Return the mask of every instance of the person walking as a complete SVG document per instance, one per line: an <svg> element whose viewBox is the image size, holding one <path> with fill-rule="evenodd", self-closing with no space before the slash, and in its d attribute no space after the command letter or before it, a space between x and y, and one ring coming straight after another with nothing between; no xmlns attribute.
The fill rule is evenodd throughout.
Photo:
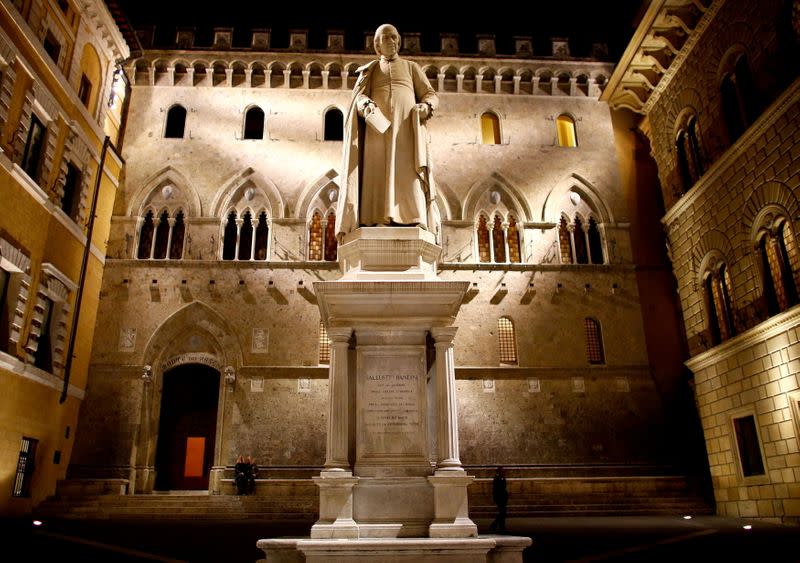
<svg viewBox="0 0 800 563"><path fill-rule="evenodd" d="M498 466L492 482L492 496L493 500L497 506L497 516L490 526L490 530L502 533L506 533L506 523L507 507L509 494L507 488L507 482L503 466Z"/></svg>

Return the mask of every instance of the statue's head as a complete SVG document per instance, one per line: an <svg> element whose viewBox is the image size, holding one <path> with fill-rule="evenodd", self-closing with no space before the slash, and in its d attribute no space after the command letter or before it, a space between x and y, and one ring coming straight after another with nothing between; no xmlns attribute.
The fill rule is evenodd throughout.
<svg viewBox="0 0 800 563"><path fill-rule="evenodd" d="M377 54L388 57L392 57L399 52L401 38L397 29L392 24L381 24L376 30L374 37L374 48Z"/></svg>

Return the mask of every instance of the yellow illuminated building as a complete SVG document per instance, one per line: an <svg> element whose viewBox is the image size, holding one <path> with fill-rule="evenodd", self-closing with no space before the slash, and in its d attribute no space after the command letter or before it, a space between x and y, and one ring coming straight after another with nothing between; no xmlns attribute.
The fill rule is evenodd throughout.
<svg viewBox="0 0 800 563"><path fill-rule="evenodd" d="M63 479L70 457L79 406L84 395L112 210L123 164L115 148L122 123L125 88L116 69L129 55L128 43L104 2L97 0L19 0L0 3L0 390L0 514L22 514L55 491L57 479Z"/></svg>

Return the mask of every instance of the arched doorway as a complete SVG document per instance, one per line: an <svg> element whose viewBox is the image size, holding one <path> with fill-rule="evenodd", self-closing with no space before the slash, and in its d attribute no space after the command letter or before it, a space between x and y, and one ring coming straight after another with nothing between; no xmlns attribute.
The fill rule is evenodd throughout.
<svg viewBox="0 0 800 563"><path fill-rule="evenodd" d="M218 403L220 374L218 370L202 364L183 364L164 373L162 390L157 449L155 462L156 470L155 490L200 490L208 488L210 470L213 465Z"/></svg>

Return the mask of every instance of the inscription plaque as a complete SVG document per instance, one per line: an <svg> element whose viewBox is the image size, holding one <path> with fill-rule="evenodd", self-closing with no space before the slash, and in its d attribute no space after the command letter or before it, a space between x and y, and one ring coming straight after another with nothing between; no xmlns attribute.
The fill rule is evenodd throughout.
<svg viewBox="0 0 800 563"><path fill-rule="evenodd" d="M414 346L406 350L360 350L359 356L358 401L358 459L363 462L383 464L390 462L394 464L406 461L415 465L425 458L427 439L426 377L424 348Z"/></svg>

